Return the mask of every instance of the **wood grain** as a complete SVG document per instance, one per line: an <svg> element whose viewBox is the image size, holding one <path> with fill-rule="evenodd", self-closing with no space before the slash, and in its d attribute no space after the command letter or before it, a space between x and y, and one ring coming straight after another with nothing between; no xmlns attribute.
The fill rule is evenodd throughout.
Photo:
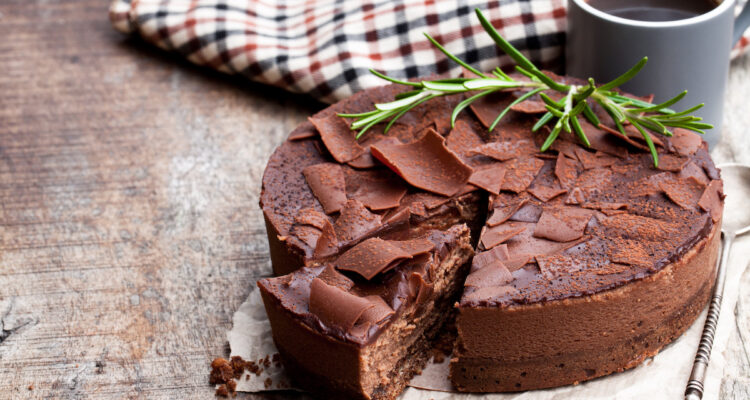
<svg viewBox="0 0 750 400"><path fill-rule="evenodd" d="M107 0L2 0L0 8L0 154L0 398L162 398L166 399L211 398L214 391L207 381L210 359L227 354L225 332L230 327L232 314L254 286L259 268L269 263L265 232L258 204L260 178L271 151L297 123L322 105L309 99L201 69L112 31L107 20ZM750 123L742 98L750 91L750 66L746 59L733 65L732 77L743 90L730 92L729 138L743 138ZM724 392L727 399L749 392L748 364L740 339L733 339L738 375L725 378ZM750 149L723 144L717 150L723 158L750 162Z"/></svg>

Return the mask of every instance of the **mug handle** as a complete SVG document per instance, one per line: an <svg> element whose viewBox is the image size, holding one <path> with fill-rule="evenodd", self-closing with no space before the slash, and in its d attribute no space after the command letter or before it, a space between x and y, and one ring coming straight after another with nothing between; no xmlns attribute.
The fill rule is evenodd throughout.
<svg viewBox="0 0 750 400"><path fill-rule="evenodd" d="M747 1L744 6L743 9L735 21L734 27L733 38L733 45L736 45L742 37L744 32L750 27L750 1Z"/></svg>

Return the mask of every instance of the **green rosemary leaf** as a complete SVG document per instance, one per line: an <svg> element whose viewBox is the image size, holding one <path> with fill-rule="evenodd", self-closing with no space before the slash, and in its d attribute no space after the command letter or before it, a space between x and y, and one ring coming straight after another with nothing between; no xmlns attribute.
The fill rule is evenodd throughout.
<svg viewBox="0 0 750 400"><path fill-rule="evenodd" d="M493 70L493 74L503 79L510 80L512 80L509 75L506 74L501 68L497 67Z"/></svg>
<svg viewBox="0 0 750 400"><path fill-rule="evenodd" d="M393 83L410 86L419 87L421 86L419 82L413 82L405 81L390 77L379 72L373 69L368 70L373 74L380 78Z"/></svg>
<svg viewBox="0 0 750 400"><path fill-rule="evenodd" d="M496 118L490 126L488 130L490 131L494 130L494 129L499 122L513 106L514 106L541 92L544 88L538 88L533 90L526 93L519 97L507 106Z"/></svg>
<svg viewBox="0 0 750 400"><path fill-rule="evenodd" d="M585 90L574 95L574 100L576 101L580 101L589 97L596 89L597 88L593 85L593 79L592 81L589 85L585 86Z"/></svg>
<svg viewBox="0 0 750 400"><path fill-rule="evenodd" d="M384 113L378 118L375 119L362 126L355 138L358 139L363 135L373 126L381 122L399 111L393 110Z"/></svg>
<svg viewBox="0 0 750 400"><path fill-rule="evenodd" d="M648 57L644 57L630 69L618 77L611 81L603 85L598 89L603 90L609 90L620 86L631 79L640 72L640 71L646 64L648 60Z"/></svg>
<svg viewBox="0 0 750 400"><path fill-rule="evenodd" d="M562 119L560 119L555 125L554 127L543 144L540 149L541 153L547 151L553 142L555 141L559 134L562 128L562 122L561 124Z"/></svg>
<svg viewBox="0 0 750 400"><path fill-rule="evenodd" d="M644 127L652 131L666 135L667 130L665 126L657 121L647 118L631 118L635 120Z"/></svg>
<svg viewBox="0 0 750 400"><path fill-rule="evenodd" d="M376 109L383 111L387 111L401 108L407 106L412 103L422 98L429 96L429 93L421 90L418 94L398 100L387 103L378 103L374 105Z"/></svg>
<svg viewBox="0 0 750 400"><path fill-rule="evenodd" d="M561 118L565 115L563 112L549 105L545 105L545 108L552 114L556 117Z"/></svg>
<svg viewBox="0 0 750 400"><path fill-rule="evenodd" d="M338 113L337 116L345 118L361 118L376 114L380 112L380 111L376 109L371 111L362 113L349 114L345 113Z"/></svg>
<svg viewBox="0 0 750 400"><path fill-rule="evenodd" d="M556 108L560 109L564 107L564 102L560 101L556 101L550 98L547 94L543 93L540 93L540 96L546 105Z"/></svg>
<svg viewBox="0 0 750 400"><path fill-rule="evenodd" d="M585 134L576 115L571 118L571 124L576 134L586 147L590 147L591 145L589 140Z"/></svg>
<svg viewBox="0 0 750 400"><path fill-rule="evenodd" d="M409 97L418 93L422 91L422 89L416 89L418 90L413 90L400 93L394 96L396 100L403 99L401 98Z"/></svg>
<svg viewBox="0 0 750 400"><path fill-rule="evenodd" d="M444 83L432 81L423 81L422 84L425 88L436 91L454 93L465 92L465 88L463 84L459 83Z"/></svg>
<svg viewBox="0 0 750 400"><path fill-rule="evenodd" d="M425 33L424 34L429 41L449 58L460 65L467 69L473 73L482 77L486 77L486 75L480 71L471 66L451 53L441 45L433 38L429 34Z"/></svg>
<svg viewBox="0 0 750 400"><path fill-rule="evenodd" d="M704 106L704 103L701 103L697 105L680 112L674 112L658 116L658 117L663 118L677 117L682 116L693 113Z"/></svg>
<svg viewBox="0 0 750 400"><path fill-rule="evenodd" d="M567 133L571 133L571 128L569 120L570 120L570 117L567 113L563 119L562 118L563 123L563 127L564 129Z"/></svg>
<svg viewBox="0 0 750 400"><path fill-rule="evenodd" d="M583 100L583 103L587 103L586 104L584 108L583 113L586 118L592 125L596 126L600 125L601 122L593 111L588 104L586 100Z"/></svg>
<svg viewBox="0 0 750 400"><path fill-rule="evenodd" d="M629 119L632 125L640 132L647 144L652 156L654 163L654 168L658 167L659 163L658 158L658 153L651 137L635 119Z"/></svg>
<svg viewBox="0 0 750 400"><path fill-rule="evenodd" d="M680 101L687 93L687 89L676 96L662 103L650 106L651 107L644 107L635 109L635 111L642 112L652 112L667 108L676 103Z"/></svg>
<svg viewBox="0 0 750 400"><path fill-rule="evenodd" d="M546 75L537 69L535 65L529 60L519 51L501 36L483 14L480 9L476 8L475 10L476 14L485 30L492 38L499 47L522 67L529 71L538 78L543 83L555 90L564 92L569 90L569 86L562 84L556 82Z"/></svg>
<svg viewBox="0 0 750 400"><path fill-rule="evenodd" d="M454 109L451 116L451 128L455 127L455 121L459 113L467 107L476 100L484 96L496 91L496 89L490 89L492 90L487 90L474 95L464 100L457 105Z"/></svg>
<svg viewBox="0 0 750 400"><path fill-rule="evenodd" d="M538 120L532 128L532 132L536 132L538 130L553 118L553 114L549 112L547 112Z"/></svg>
<svg viewBox="0 0 750 400"><path fill-rule="evenodd" d="M426 101L441 95L430 95L412 104L406 108L402 110L391 119L384 129L384 133L387 133L392 125L402 116L407 112L413 108Z"/></svg>
<svg viewBox="0 0 750 400"><path fill-rule="evenodd" d="M473 90L496 88L515 88L519 87L530 86L525 82L507 81L502 79L490 78L484 78L480 79L474 79L468 80L462 84L466 89Z"/></svg>

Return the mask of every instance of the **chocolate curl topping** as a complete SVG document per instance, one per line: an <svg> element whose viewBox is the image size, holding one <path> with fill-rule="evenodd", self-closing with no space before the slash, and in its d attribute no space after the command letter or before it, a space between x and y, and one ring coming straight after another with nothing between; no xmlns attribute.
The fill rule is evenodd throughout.
<svg viewBox="0 0 750 400"><path fill-rule="evenodd" d="M683 156L694 155L701 146L703 141L701 137L697 134L688 130L680 128L675 128L673 131L673 136L670 141L677 153Z"/></svg>
<svg viewBox="0 0 750 400"><path fill-rule="evenodd" d="M321 272L317 277L319 279L323 281L328 285L336 287L345 291L349 291L354 285L353 281L341 273L337 271L334 267L329 264Z"/></svg>
<svg viewBox="0 0 750 400"><path fill-rule="evenodd" d="M397 207L407 191L407 187L389 170L383 168L366 171L358 171L348 174L346 188L350 198L357 199L370 209L375 211L388 209Z"/></svg>
<svg viewBox="0 0 750 400"><path fill-rule="evenodd" d="M340 211L342 207L347 200L345 188L345 178L343 170L339 164L331 163L322 163L306 167L303 171L306 180L313 193L323 207L324 211L328 214Z"/></svg>
<svg viewBox="0 0 750 400"><path fill-rule="evenodd" d="M334 114L324 117L310 117L309 120L315 127L319 133L324 144L335 160L340 163L344 163L353 160L364 153L364 149L358 144L345 119Z"/></svg>
<svg viewBox="0 0 750 400"><path fill-rule="evenodd" d="M470 183L483 189L490 193L498 194L502 185L505 174L505 168L502 164L488 168L475 170L469 179L469 183Z"/></svg>
<svg viewBox="0 0 750 400"><path fill-rule="evenodd" d="M362 238L374 232L380 228L382 224L380 215L371 212L359 201L353 199L346 202L341 210L341 214L334 224L334 228L338 239L345 242L351 242Z"/></svg>
<svg viewBox="0 0 750 400"><path fill-rule="evenodd" d="M487 228L482 232L480 240L485 249L491 249L517 235L526 229L523 227L516 226L511 223L510 225L500 225L495 227Z"/></svg>
<svg viewBox="0 0 750 400"><path fill-rule="evenodd" d="M696 180L689 178L687 179L676 179L668 181L663 181L658 183L660 188L664 191L668 198L681 207L688 210L693 209L696 207L704 190L702 184Z"/></svg>
<svg viewBox="0 0 750 400"><path fill-rule="evenodd" d="M500 161L504 161L519 157L523 154L532 154L537 152L537 150L533 143L529 140L516 140L514 141L493 142L478 146L469 151L469 155L483 155Z"/></svg>
<svg viewBox="0 0 750 400"><path fill-rule="evenodd" d="M364 324L379 325L385 322L391 316L395 314L394 310L379 296L373 295L364 297L373 304L373 307L368 309L363 313L358 322Z"/></svg>
<svg viewBox="0 0 750 400"><path fill-rule="evenodd" d="M722 201L724 197L723 192L723 185L721 180L712 180L706 188L700 198L698 204L703 210L709 212L713 221L716 222L721 218L723 208L722 205Z"/></svg>
<svg viewBox="0 0 750 400"><path fill-rule="evenodd" d="M310 294L309 308L310 312L318 317L322 323L328 326L334 326L342 328L346 330L350 330L365 312L375 306L372 302L347 292L337 287L326 284L323 280L316 278L312 280Z"/></svg>
<svg viewBox="0 0 750 400"><path fill-rule="evenodd" d="M426 282L424 278L421 274L415 272L410 275L409 280L409 285L410 295L415 298L416 304L421 304L425 302L433 292L434 284Z"/></svg>
<svg viewBox="0 0 750 400"><path fill-rule="evenodd" d="M514 279L511 273L503 263L499 261L496 261L491 264L485 266L477 270L470 273L466 279L465 286L477 288L495 286L501 286L511 282Z"/></svg>
<svg viewBox="0 0 750 400"><path fill-rule="evenodd" d="M412 143L396 145L381 143L374 144L371 148L373 156L395 172L411 185L418 188L445 196L451 196L461 190L467 182L473 171L471 167L466 164L455 154L445 146L444 138L432 129L428 129L425 135Z"/></svg>
<svg viewBox="0 0 750 400"><path fill-rule="evenodd" d="M567 190L562 188L556 188L538 185L526 190L535 197L544 202L547 202L552 199L558 196L567 192Z"/></svg>
<svg viewBox="0 0 750 400"><path fill-rule="evenodd" d="M506 171L502 185L502 189L511 191L517 193L524 191L531 183L537 175L544 164L544 161L531 156L510 160L506 165Z"/></svg>
<svg viewBox="0 0 750 400"><path fill-rule="evenodd" d="M545 209L537 224L534 234L535 237L544 238L559 242L569 242L581 238L588 223L593 215L592 211L568 207L562 207L557 209Z"/></svg>
<svg viewBox="0 0 750 400"><path fill-rule="evenodd" d="M336 268L355 272L369 281L378 274L386 271L394 267L396 261L413 258L408 252L399 247L394 245L388 241L377 238L372 238L364 241L351 248L339 257L334 263Z"/></svg>
<svg viewBox="0 0 750 400"><path fill-rule="evenodd" d="M501 261L508 260L510 257L507 245L501 244L488 251L485 251L477 254L473 257L471 270L472 272L480 269L484 267Z"/></svg>
<svg viewBox="0 0 750 400"><path fill-rule="evenodd" d="M389 243L395 246L401 248L405 252L411 256L412 258L418 255L425 254L431 252L435 247L434 243L429 240L425 238L419 238L403 241L390 241Z"/></svg>

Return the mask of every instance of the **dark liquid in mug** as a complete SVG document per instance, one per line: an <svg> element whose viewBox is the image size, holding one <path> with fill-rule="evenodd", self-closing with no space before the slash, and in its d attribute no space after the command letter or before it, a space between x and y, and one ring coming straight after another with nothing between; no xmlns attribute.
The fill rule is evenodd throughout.
<svg viewBox="0 0 750 400"><path fill-rule="evenodd" d="M587 0L588 4L611 15L628 19L654 22L673 21L690 18L703 14L714 9L717 5L714 1L710 0Z"/></svg>

